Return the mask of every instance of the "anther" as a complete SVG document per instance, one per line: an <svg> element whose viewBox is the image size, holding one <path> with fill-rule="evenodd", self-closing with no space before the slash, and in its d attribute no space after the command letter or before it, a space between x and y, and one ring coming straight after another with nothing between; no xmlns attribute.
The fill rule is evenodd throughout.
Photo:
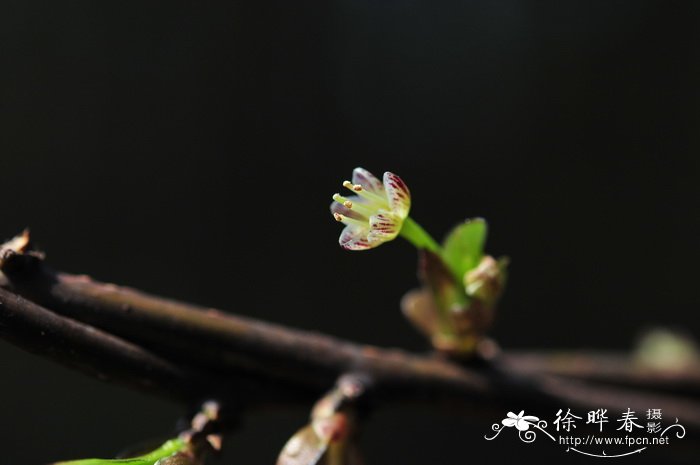
<svg viewBox="0 0 700 465"><path fill-rule="evenodd" d="M343 221L344 217L343 215L336 212L333 215L336 221L341 222Z"/></svg>
<svg viewBox="0 0 700 465"><path fill-rule="evenodd" d="M341 204L347 208L350 209L354 206L353 205L352 201L351 201L337 193L332 196L333 200Z"/></svg>

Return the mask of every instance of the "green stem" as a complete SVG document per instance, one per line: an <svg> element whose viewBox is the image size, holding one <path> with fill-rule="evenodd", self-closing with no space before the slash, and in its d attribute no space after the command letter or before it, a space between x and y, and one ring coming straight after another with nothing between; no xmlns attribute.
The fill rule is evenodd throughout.
<svg viewBox="0 0 700 465"><path fill-rule="evenodd" d="M405 239L412 243L417 249L426 249L439 255L441 253L441 249L438 243L417 223L412 218L408 217L404 220L400 235Z"/></svg>
<svg viewBox="0 0 700 465"><path fill-rule="evenodd" d="M152 461L155 462L161 459L169 456L177 452L183 451L186 447L186 445L182 439L176 438L177 439L172 439L166 442L159 448L149 453L139 457L138 458L148 461Z"/></svg>
<svg viewBox="0 0 700 465"><path fill-rule="evenodd" d="M186 446L182 439L178 438L167 441L159 448L144 455L132 458L122 459L86 459L71 461L59 462L52 465L116 465L120 464L127 465L151 465L163 458L168 457L176 453L184 450Z"/></svg>

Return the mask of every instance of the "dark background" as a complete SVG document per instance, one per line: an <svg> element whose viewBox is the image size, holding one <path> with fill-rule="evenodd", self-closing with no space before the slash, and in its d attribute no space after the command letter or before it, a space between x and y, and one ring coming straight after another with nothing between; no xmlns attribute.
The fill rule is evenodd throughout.
<svg viewBox="0 0 700 465"><path fill-rule="evenodd" d="M464 217L483 216L490 222L489 252L512 257L511 279L492 334L506 348L629 349L642 331L660 324L698 334L699 192L700 107L697 2L599 2L322 0L313 2L40 2L5 1L0 8L0 191L3 197L0 236L9 237L28 225L54 267L298 327L320 330L364 342L422 350L425 344L399 314L398 299L415 284L415 252L401 240L369 252L349 253L337 247L338 226L327 211L332 195L358 164L380 175L386 169L400 174L413 191L413 217L439 238ZM0 342L0 442L3 464L38 464L61 458L109 455L125 445L168 433L181 411L179 406L92 380L4 344ZM377 412L363 437L368 464L463 464L482 456L494 461L572 459L559 448L482 440L490 425L418 410L396 409ZM225 463L270 464L291 432L305 422L306 409L252 415L226 443Z"/></svg>

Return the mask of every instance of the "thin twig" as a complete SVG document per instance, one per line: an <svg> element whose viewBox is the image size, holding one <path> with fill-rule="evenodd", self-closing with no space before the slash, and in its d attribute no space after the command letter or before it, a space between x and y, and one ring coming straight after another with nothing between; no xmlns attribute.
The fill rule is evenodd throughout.
<svg viewBox="0 0 700 465"><path fill-rule="evenodd" d="M561 376L584 381L594 381L622 387L630 387L692 397L700 397L700 366L696 363L662 369L655 368L627 354L585 350L577 351L504 351L499 358L504 368L513 372L534 374L538 373Z"/></svg>

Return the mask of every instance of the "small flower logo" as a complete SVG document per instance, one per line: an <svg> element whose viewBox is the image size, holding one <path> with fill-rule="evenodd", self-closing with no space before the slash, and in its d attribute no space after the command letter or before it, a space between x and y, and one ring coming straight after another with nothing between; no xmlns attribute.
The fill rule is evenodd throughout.
<svg viewBox="0 0 700 465"><path fill-rule="evenodd" d="M400 232L409 212L411 204L410 192L404 182L395 174L386 171L381 181L368 171L358 167L353 171L352 180L343 182L343 186L352 191L355 195L344 197L339 194L333 196L334 202L331 206L331 211L335 219L345 225L339 239L340 246L349 250L364 250L376 247L385 242L393 240Z"/></svg>
<svg viewBox="0 0 700 465"><path fill-rule="evenodd" d="M502 424L507 427L511 427L515 426L519 431L527 431L532 423L535 423L539 421L539 418L534 416L524 415L524 410L521 410L517 415L512 412L507 412L507 418L502 420Z"/></svg>

